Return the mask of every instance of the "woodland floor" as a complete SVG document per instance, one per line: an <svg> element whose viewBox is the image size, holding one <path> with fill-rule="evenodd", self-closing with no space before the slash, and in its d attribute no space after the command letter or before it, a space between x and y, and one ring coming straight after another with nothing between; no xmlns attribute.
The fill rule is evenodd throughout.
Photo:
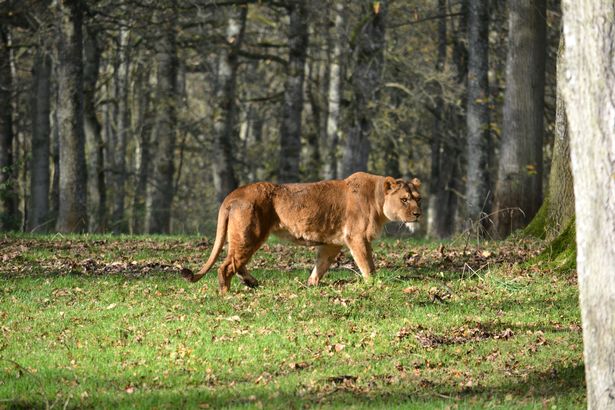
<svg viewBox="0 0 615 410"><path fill-rule="evenodd" d="M197 284L186 283L179 274L182 265L195 269L206 260L212 243L200 237L34 236L0 235L0 409L7 408L341 408L584 408L585 395L581 332L576 273L532 257L541 252L542 242L519 239L500 243L428 242L406 239L384 239L373 244L378 271L372 284L363 283L346 250L318 288L305 287L315 250L270 241L256 254L249 266L262 285L254 291L243 286L235 277L230 295L218 297L216 273L212 272Z"/></svg>

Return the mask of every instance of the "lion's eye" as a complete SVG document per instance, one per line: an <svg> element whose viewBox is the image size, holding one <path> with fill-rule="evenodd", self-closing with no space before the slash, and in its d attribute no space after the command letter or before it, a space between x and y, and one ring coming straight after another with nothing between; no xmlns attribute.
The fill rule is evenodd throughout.
<svg viewBox="0 0 615 410"><path fill-rule="evenodd" d="M407 204L408 199L409 198L401 198L401 202L405 204L406 202Z"/></svg>

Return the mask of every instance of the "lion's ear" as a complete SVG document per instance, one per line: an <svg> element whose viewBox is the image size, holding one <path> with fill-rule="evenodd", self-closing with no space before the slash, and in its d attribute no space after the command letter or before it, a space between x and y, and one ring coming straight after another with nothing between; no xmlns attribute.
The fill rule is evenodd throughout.
<svg viewBox="0 0 615 410"><path fill-rule="evenodd" d="M417 178L413 178L410 182L415 188L419 188L421 185L421 183L419 179Z"/></svg>
<svg viewBox="0 0 615 410"><path fill-rule="evenodd" d="M384 190L385 194L388 194L389 192L397 187L397 183L395 179L389 176L388 175L385 179L384 184Z"/></svg>

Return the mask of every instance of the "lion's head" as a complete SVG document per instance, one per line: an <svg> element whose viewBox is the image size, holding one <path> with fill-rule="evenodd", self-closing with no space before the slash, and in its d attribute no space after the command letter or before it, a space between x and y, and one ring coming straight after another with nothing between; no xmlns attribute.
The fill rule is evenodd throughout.
<svg viewBox="0 0 615 410"><path fill-rule="evenodd" d="M417 178L407 181L400 179L395 179L391 177L386 177L384 183L384 189L385 197L383 209L385 216L392 221L401 221L406 223L417 222L422 213L420 205L421 197L418 189L422 183Z"/></svg>

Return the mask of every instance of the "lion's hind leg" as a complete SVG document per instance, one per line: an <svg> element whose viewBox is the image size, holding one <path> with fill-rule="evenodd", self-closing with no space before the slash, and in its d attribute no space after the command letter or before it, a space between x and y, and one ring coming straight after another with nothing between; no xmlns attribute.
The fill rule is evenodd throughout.
<svg viewBox="0 0 615 410"><path fill-rule="evenodd" d="M252 256L260 247L264 242L268 235L268 231L262 222L262 219L253 205L244 203L231 211L231 215L228 228L228 253L226 258L218 272L218 276L220 287L220 292L225 294L230 288L230 283L233 275L237 274L247 286L252 287L258 286L258 281L251 275L247 271L246 266Z"/></svg>
<svg viewBox="0 0 615 410"><path fill-rule="evenodd" d="M220 294L224 294L228 292L230 288L231 279L235 272L232 259L229 254L225 259L218 269L218 274L219 290Z"/></svg>

